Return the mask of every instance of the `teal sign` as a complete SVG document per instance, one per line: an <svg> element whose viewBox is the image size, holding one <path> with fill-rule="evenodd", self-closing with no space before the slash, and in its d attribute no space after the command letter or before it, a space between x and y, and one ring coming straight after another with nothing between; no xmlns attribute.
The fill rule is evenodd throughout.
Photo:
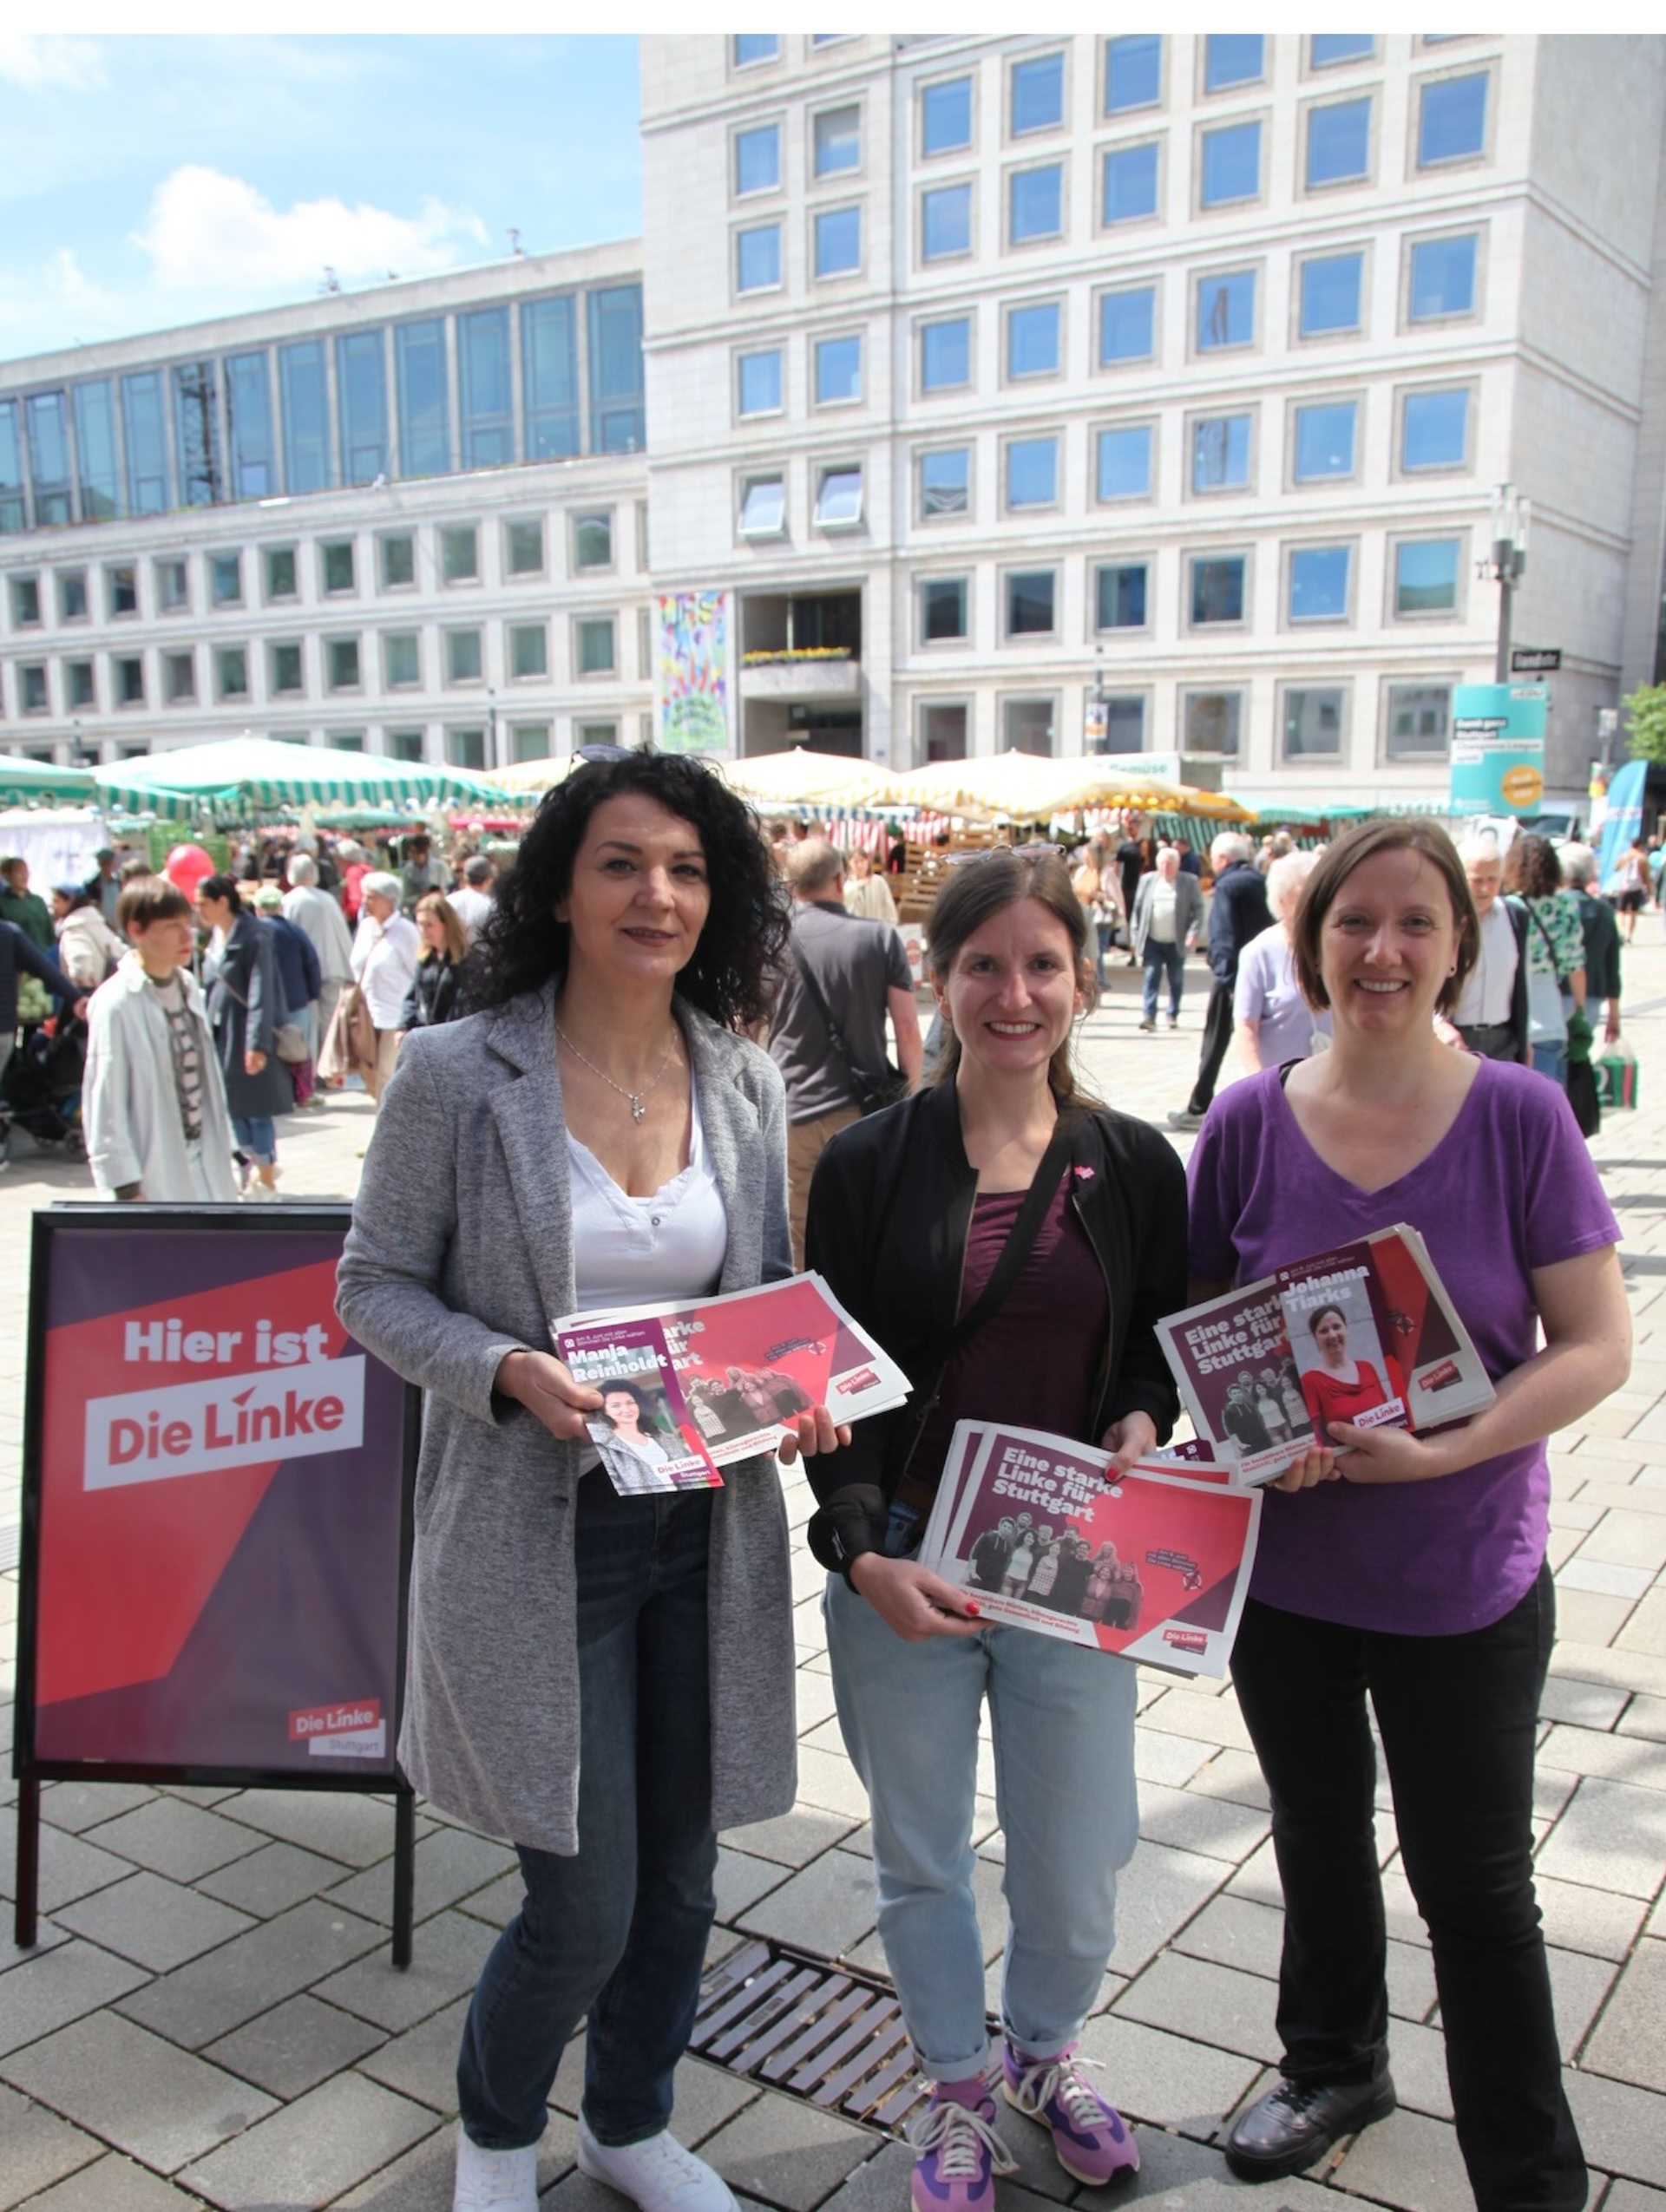
<svg viewBox="0 0 1666 2212"><path fill-rule="evenodd" d="M1549 691L1545 684L1465 684L1455 688L1450 761L1450 812L1454 815L1531 815L1541 809L1544 790L1544 756Z"/></svg>

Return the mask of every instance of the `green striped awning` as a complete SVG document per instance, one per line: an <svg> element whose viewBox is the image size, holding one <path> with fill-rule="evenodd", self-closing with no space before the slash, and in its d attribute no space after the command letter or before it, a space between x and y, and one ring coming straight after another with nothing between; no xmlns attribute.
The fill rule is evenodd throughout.
<svg viewBox="0 0 1666 2212"><path fill-rule="evenodd" d="M497 802L500 795L488 778L455 767L401 762L377 756L251 736L155 753L94 772L104 803L187 820L206 811L220 818L255 815L285 807L361 803L402 808L455 802Z"/></svg>

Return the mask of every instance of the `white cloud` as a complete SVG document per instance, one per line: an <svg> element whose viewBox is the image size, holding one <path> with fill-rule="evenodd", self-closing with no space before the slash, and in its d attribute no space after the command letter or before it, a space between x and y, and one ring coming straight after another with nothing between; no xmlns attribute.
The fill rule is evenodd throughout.
<svg viewBox="0 0 1666 2212"><path fill-rule="evenodd" d="M489 245L486 226L472 214L426 198L414 219L361 202L351 207L336 198L303 202L279 210L246 180L200 165L185 165L167 176L152 198L148 226L133 239L150 259L154 283L168 292L257 294L309 292L316 288L325 267L333 268L343 285L437 272L456 265L466 248Z"/></svg>
<svg viewBox="0 0 1666 2212"><path fill-rule="evenodd" d="M84 90L103 83L105 69L95 43L83 38L45 36L0 30L0 83L30 91L57 89Z"/></svg>

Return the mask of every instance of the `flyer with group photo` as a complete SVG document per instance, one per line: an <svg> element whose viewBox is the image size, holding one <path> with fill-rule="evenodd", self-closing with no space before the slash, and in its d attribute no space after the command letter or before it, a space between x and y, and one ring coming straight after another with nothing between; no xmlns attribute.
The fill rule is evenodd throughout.
<svg viewBox="0 0 1666 2212"><path fill-rule="evenodd" d="M645 1307L565 1317L551 1323L553 1347L578 1378L602 1389L609 1373L625 1381L653 1370L664 1405L652 1410L712 1470L775 1449L789 1419L821 1403L843 1424L902 1404L911 1386L902 1368L847 1315L819 1274L803 1274L756 1288L659 1309ZM637 1367L609 1367L608 1352L628 1346ZM606 1463L608 1442L592 1428ZM647 1486L662 1489L682 1485L662 1481Z"/></svg>

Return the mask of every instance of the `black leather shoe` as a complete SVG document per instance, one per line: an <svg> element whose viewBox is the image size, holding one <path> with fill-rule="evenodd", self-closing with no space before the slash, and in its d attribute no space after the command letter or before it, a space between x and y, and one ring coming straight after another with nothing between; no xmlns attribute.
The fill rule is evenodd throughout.
<svg viewBox="0 0 1666 2212"><path fill-rule="evenodd" d="M1304 2170L1327 2154L1341 2138L1388 2115L1397 2103L1393 2080L1386 2071L1367 2081L1326 2084L1297 2083L1286 2078L1241 2116L1228 2140L1223 2155L1230 2169L1241 2178L1256 2182L1286 2177Z"/></svg>

